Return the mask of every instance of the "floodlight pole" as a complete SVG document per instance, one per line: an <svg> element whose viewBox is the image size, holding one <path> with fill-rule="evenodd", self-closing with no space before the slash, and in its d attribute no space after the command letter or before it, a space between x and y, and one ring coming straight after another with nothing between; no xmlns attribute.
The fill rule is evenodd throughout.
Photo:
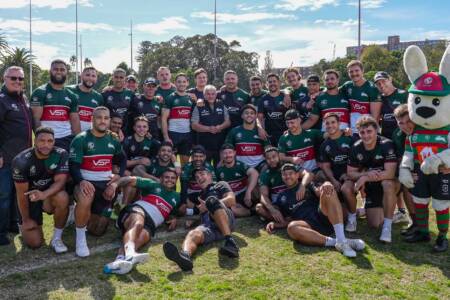
<svg viewBox="0 0 450 300"><path fill-rule="evenodd" d="M130 39L130 69L133 70L133 26L132 19L130 19L130 35L129 33Z"/></svg>
<svg viewBox="0 0 450 300"><path fill-rule="evenodd" d="M214 0L214 60L213 64L214 76L214 82L218 81L217 80L217 0Z"/></svg>
<svg viewBox="0 0 450 300"><path fill-rule="evenodd" d="M30 54L29 73L29 86L30 98L33 90L33 73L32 75L33 67L33 61L32 42L32 1L30 0L29 3L29 42Z"/></svg>
<svg viewBox="0 0 450 300"><path fill-rule="evenodd" d="M357 58L360 59L361 53L361 0L358 0L358 54Z"/></svg>
<svg viewBox="0 0 450 300"><path fill-rule="evenodd" d="M76 73L75 77L76 81L76 84L78 84L78 78L79 68L78 61L79 63L78 46L78 0L75 1L76 11L76 48Z"/></svg>

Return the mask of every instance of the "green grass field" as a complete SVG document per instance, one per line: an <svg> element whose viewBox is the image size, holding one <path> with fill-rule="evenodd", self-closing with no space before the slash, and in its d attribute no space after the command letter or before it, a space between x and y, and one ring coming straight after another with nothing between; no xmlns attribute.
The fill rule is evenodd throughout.
<svg viewBox="0 0 450 300"><path fill-rule="evenodd" d="M74 230L71 226L64 234L64 239L72 253L61 256L55 255L48 246L34 251L22 248L19 235L14 238L14 245L1 248L0 257L0 299L209 299L300 299L304 298L321 299L331 298L386 299L450 299L450 253L430 254L431 244L410 245L402 242L399 233L401 226L394 225L394 242L391 246L378 243L379 231L367 231L364 220L359 220L358 236L365 240L368 248L355 259L347 259L333 249L306 247L289 240L284 230L269 236L263 229L263 223L256 217L239 219L235 235L241 250L241 257L237 260L218 256L217 244L202 248L194 258L194 272L182 272L163 256L161 244L164 238L158 239L143 250L150 253L151 260L124 276L109 276L102 274L103 265L115 257L116 250L112 249L119 240L119 234L111 226L106 236L99 239L88 237L89 246L100 250L86 259L74 258ZM167 239L181 244L184 233L181 227ZM51 218L45 217L45 236L48 244L52 233ZM32 271L24 271L29 268L36 268ZM106 251L101 251L106 244Z"/></svg>

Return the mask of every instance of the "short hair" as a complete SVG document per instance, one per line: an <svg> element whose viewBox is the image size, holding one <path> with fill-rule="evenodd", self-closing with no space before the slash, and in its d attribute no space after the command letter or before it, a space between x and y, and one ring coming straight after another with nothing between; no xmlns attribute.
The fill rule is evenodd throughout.
<svg viewBox="0 0 450 300"><path fill-rule="evenodd" d="M40 126L40 127L36 129L35 134L36 139L40 134L52 134L50 135L54 136L54 130L50 127L44 126Z"/></svg>
<svg viewBox="0 0 450 300"><path fill-rule="evenodd" d="M238 76L236 72L233 70L227 70L226 72L225 70L224 77L225 77L230 74L234 74L234 75Z"/></svg>
<svg viewBox="0 0 450 300"><path fill-rule="evenodd" d="M325 71L323 77L325 78L326 76L330 74L334 74L336 77L337 78L339 79L340 77L340 75L338 71L334 69L329 69Z"/></svg>
<svg viewBox="0 0 450 300"><path fill-rule="evenodd" d="M394 109L394 117L397 119L402 118L407 115L409 115L408 106L407 104L402 104L400 105Z"/></svg>
<svg viewBox="0 0 450 300"><path fill-rule="evenodd" d="M292 67L288 67L290 68L285 69L283 73L283 77L286 78L288 73L291 73L292 72L296 74L301 80L302 76L297 68Z"/></svg>
<svg viewBox="0 0 450 300"><path fill-rule="evenodd" d="M295 164L291 163L286 163L284 164L283 164L281 168L281 172L287 171L290 170L295 172L296 173L300 172L299 171L299 170Z"/></svg>
<svg viewBox="0 0 450 300"><path fill-rule="evenodd" d="M170 72L170 71L169 67L164 66L160 66L157 71L157 73L158 75L161 71L166 70Z"/></svg>
<svg viewBox="0 0 450 300"><path fill-rule="evenodd" d="M185 77L186 80L188 80L188 76L184 73L178 73L175 77L175 81L180 77Z"/></svg>
<svg viewBox="0 0 450 300"><path fill-rule="evenodd" d="M378 124L374 118L372 116L368 115L363 115L358 119L356 123L356 127L358 130L362 128L366 128L370 126L374 127L377 131L378 129Z"/></svg>
<svg viewBox="0 0 450 300"><path fill-rule="evenodd" d="M312 74L307 77L307 82L312 82L321 84L320 83L320 78L319 76L315 74Z"/></svg>
<svg viewBox="0 0 450 300"><path fill-rule="evenodd" d="M194 74L194 78L196 78L199 74L203 73L207 75L207 73L205 69L204 68L200 68L196 70L195 70Z"/></svg>
<svg viewBox="0 0 450 300"><path fill-rule="evenodd" d="M347 69L348 69L354 66L358 66L361 70L364 70L362 62L358 60L351 60L347 65Z"/></svg>
<svg viewBox="0 0 450 300"><path fill-rule="evenodd" d="M280 80L280 79L279 75L278 75L274 73L270 73L266 76L266 80L267 80L271 77L275 77L279 82Z"/></svg>
<svg viewBox="0 0 450 300"><path fill-rule="evenodd" d="M112 119L113 118L119 118L123 123L123 119L122 116L118 113L114 111L113 110L110 114L110 118Z"/></svg>
<svg viewBox="0 0 450 300"><path fill-rule="evenodd" d="M217 90L217 88L213 85L206 85L204 88L203 93L205 93L210 90L218 91Z"/></svg>
<svg viewBox="0 0 450 300"><path fill-rule="evenodd" d="M133 122L134 126L137 122L143 121L148 123L149 122L146 116L142 115L140 116L138 116L134 118Z"/></svg>
<svg viewBox="0 0 450 300"><path fill-rule="evenodd" d="M94 107L93 114L94 116L97 112L102 111L108 111L106 112L110 113L109 109L107 107L103 106L99 106L95 108Z"/></svg>
<svg viewBox="0 0 450 300"><path fill-rule="evenodd" d="M63 64L67 70L67 65L65 61L61 59L56 59L52 61L50 67L51 69L54 65L59 64Z"/></svg>
<svg viewBox="0 0 450 300"><path fill-rule="evenodd" d="M172 151L173 149L173 144L171 142L165 141L163 142L162 142L159 149L161 149L163 147L170 147Z"/></svg>
<svg viewBox="0 0 450 300"><path fill-rule="evenodd" d="M256 114L257 113L257 109L255 105L248 103L250 104L246 104L241 108L241 112L242 114L245 110L249 109L253 110Z"/></svg>
<svg viewBox="0 0 450 300"><path fill-rule="evenodd" d="M84 73L88 71L93 71L97 72L96 68L92 66L87 66L89 67L85 67L82 71L82 73Z"/></svg>
<svg viewBox="0 0 450 300"><path fill-rule="evenodd" d="M5 71L3 75L5 78L6 74L8 74L10 72L15 70L18 71L24 72L23 68L22 67L13 65L13 66L8 67Z"/></svg>
<svg viewBox="0 0 450 300"><path fill-rule="evenodd" d="M250 81L260 81L262 84L262 78L259 76L255 75L250 77Z"/></svg>
<svg viewBox="0 0 450 300"><path fill-rule="evenodd" d="M279 149L278 148L273 146L271 146L267 147L264 151L264 155L265 155L271 152L275 152L279 153Z"/></svg>
<svg viewBox="0 0 450 300"><path fill-rule="evenodd" d="M115 70L114 68L113 75L114 75L118 73L121 73L126 74L126 71L122 68L116 68Z"/></svg>
<svg viewBox="0 0 450 300"><path fill-rule="evenodd" d="M325 114L323 118L323 120L324 120L328 118L333 117L335 118L337 122L340 122L340 119L338 114L334 112L329 112Z"/></svg>
<svg viewBox="0 0 450 300"><path fill-rule="evenodd" d="M177 176L175 177L178 177L178 173L177 173L175 168L171 167L167 167L167 169L166 167L162 174L169 172L169 173L173 173Z"/></svg>

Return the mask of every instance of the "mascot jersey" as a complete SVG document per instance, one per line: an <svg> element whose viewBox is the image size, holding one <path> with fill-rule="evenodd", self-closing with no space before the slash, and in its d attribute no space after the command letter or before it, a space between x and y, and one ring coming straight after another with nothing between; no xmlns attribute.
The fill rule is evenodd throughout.
<svg viewBox="0 0 450 300"><path fill-rule="evenodd" d="M413 133L409 137L410 143L405 143L405 152L412 152L414 156L414 161L415 165L420 165L426 158L430 156L441 152L449 148L449 142L450 126L446 126L439 129L430 130L417 125Z"/></svg>

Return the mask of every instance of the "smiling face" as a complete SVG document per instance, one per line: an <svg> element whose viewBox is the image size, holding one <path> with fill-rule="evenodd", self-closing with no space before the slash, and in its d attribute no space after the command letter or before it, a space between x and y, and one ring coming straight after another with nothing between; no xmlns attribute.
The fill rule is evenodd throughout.
<svg viewBox="0 0 450 300"><path fill-rule="evenodd" d="M416 124L429 129L434 129L439 128L445 126L449 124L450 100L450 96L439 97L437 96L427 96L414 94L410 93L408 100L408 108L410 119L414 121Z"/></svg>

